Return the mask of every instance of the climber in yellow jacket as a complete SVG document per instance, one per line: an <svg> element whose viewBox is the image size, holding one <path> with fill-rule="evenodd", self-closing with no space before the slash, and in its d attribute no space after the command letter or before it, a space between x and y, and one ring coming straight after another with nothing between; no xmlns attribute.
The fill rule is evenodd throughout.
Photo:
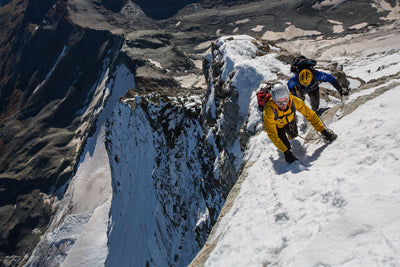
<svg viewBox="0 0 400 267"><path fill-rule="evenodd" d="M285 84L279 83L272 86L271 91L271 97L264 106L263 111L263 115L264 127L270 139L279 150L284 153L286 161L290 163L298 159L291 153L291 146L288 138L293 139L298 135L296 114L296 110L300 112L312 125L316 131L321 133L327 141L334 141L338 136L330 130L325 128L323 124L316 113L308 107L306 105L302 100L289 93L288 87Z"/></svg>

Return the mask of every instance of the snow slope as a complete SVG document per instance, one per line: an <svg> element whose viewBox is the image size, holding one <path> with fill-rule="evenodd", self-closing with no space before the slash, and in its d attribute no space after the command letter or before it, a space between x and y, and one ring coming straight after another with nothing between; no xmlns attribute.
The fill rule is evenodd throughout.
<svg viewBox="0 0 400 267"><path fill-rule="evenodd" d="M292 141L293 151L300 161L288 165L282 155L270 141L266 133L261 130L261 116L249 116L248 129L254 128L259 130L250 140L243 159L245 163L240 190L228 212L221 218L208 241L206 246L215 245L204 266L400 266L400 235L398 230L400 226L400 169L399 165L400 153L400 124L397 117L400 98L400 80L395 78L384 81L378 86L358 91L353 87L354 93L344 102L333 101L340 107L328 126L338 134L339 138L330 144L319 141L304 142L300 137ZM378 60L376 56L347 58L347 64L354 62L361 66L369 66L370 77L377 78L400 73L400 65L398 61L387 61L388 67L378 68L386 62ZM349 114L344 114L341 107L356 105L355 99L375 93L379 96L367 101ZM387 44L390 48L390 58L400 58L399 47L393 48L392 41ZM359 77L355 68L351 70L352 77L365 78L364 69L360 70ZM235 50L245 49L249 44L244 41L237 42ZM248 112L258 112L253 101ZM241 59L230 58L234 61L230 65L240 64ZM322 108L333 104L323 102ZM365 55L374 53L365 49ZM300 134L304 136L307 130Z"/></svg>
<svg viewBox="0 0 400 267"><path fill-rule="evenodd" d="M400 262L400 236L398 230L400 226L400 170L399 166L400 152L400 135L398 131L400 124L396 117L397 104L400 99L400 85L368 102L349 115L329 126L340 136L336 141L328 145L322 142L309 144L303 148L299 141L292 142L295 146L294 153L301 156L299 162L289 165L285 163L283 157L268 140L267 135L263 132L252 138L245 160L254 164L247 169L247 177L231 210L222 220L214 236L219 238L217 246L205 266L259 266L263 264L271 264L275 266L344 266L398 266Z"/></svg>

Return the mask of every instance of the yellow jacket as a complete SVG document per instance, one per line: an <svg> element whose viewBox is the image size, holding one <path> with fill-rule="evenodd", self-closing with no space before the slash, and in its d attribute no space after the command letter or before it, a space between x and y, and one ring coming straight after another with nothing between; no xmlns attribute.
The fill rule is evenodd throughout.
<svg viewBox="0 0 400 267"><path fill-rule="evenodd" d="M292 104L293 102L295 107L312 125L316 131L321 132L324 130L324 126L316 113L308 107L306 105L302 100L296 97L289 93L289 98L288 107L286 111L280 110L271 97L264 107L263 111L263 115L264 127L269 137L274 144L280 151L284 152L288 150L288 149L278 136L277 128L283 128L287 124L291 122L295 117L295 111L292 111ZM276 118L274 111L275 110L278 118Z"/></svg>

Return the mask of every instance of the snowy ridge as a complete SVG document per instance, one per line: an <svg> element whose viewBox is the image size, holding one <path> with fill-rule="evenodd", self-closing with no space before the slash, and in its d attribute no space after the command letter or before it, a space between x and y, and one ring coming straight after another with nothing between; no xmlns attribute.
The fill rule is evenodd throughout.
<svg viewBox="0 0 400 267"><path fill-rule="evenodd" d="M262 80L278 80L277 73L288 76L289 70L286 64L276 59L276 55L280 50L275 47L269 47L271 52L261 56L259 54L262 44L253 37L242 35L221 37L213 47L211 54L205 57L209 59L210 87L207 94L203 111L209 127L209 135L214 139L219 150L214 174L224 188L224 196L226 196L238 178L242 164L243 149L246 144L248 132L254 135L254 129L250 130L258 119L259 115L254 108L253 113L248 113L250 100L254 97L255 90Z"/></svg>
<svg viewBox="0 0 400 267"><path fill-rule="evenodd" d="M276 59L275 57L280 50L277 48L271 47L272 52L262 56L258 56L257 53L259 50L256 45L259 41L249 36L229 36L227 37L223 37L218 40L218 52L220 56L214 55L215 60L223 63L221 78L223 82L227 81L231 73L234 72L232 80L232 89L238 91L239 119L238 117L240 127L246 118L248 111L250 96L254 88L258 88L259 83L263 80L266 80L270 81L278 79L277 73L281 73L285 75L290 75L288 65L281 61ZM227 117L229 114L225 114Z"/></svg>
<svg viewBox="0 0 400 267"><path fill-rule="evenodd" d="M338 134L339 138L329 145L321 141L305 141L299 138L292 140L293 151L300 161L287 165L282 155L270 141L262 128L261 116L256 106L254 91L246 106L249 112L246 123L249 133L254 130L256 134L250 138L243 156L243 166L239 182L233 189L219 219L203 249L193 261L191 266L380 266L396 266L400 264L400 237L397 230L400 225L400 197L400 169L398 165L400 157L400 138L397 106L400 99L400 84L393 74L400 71L399 64L389 63L389 68L373 68L375 58L365 62L356 61L358 65L370 66L370 77L388 77L363 85L353 81L353 94L345 101L321 102L321 108L329 108L338 113L329 115L329 127ZM251 87L258 79L256 73L235 81L243 88ZM250 46L246 40L240 40L232 51L228 48L223 53L233 53ZM226 66L236 66L243 58L233 56ZM299 126L303 137L308 130L303 119ZM399 48L391 51L391 56L400 54ZM351 60L361 60L347 57L346 65L351 65ZM360 79L353 67L350 74ZM290 73L283 66L281 71L283 75ZM365 77L362 70L360 76Z"/></svg>

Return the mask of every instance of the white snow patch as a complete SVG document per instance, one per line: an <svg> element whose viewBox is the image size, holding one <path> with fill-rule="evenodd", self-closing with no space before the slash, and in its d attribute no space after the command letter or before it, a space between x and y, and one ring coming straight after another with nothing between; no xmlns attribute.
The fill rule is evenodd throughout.
<svg viewBox="0 0 400 267"><path fill-rule="evenodd" d="M340 33L344 31L344 29L343 25L334 25L333 28L334 33Z"/></svg>
<svg viewBox="0 0 400 267"><path fill-rule="evenodd" d="M45 79L46 81L54 70L57 65L64 54L66 49L66 46L64 46L55 63L52 68L46 76Z"/></svg>
<svg viewBox="0 0 400 267"><path fill-rule="evenodd" d="M369 25L368 24L367 22L362 22L364 23L360 23L349 27L349 29L358 30L356 29L361 29Z"/></svg>
<svg viewBox="0 0 400 267"><path fill-rule="evenodd" d="M331 6L336 6L341 4L347 1L348 0L323 0L325 1L317 2L312 6L312 8L317 9L321 9L322 7Z"/></svg>
<svg viewBox="0 0 400 267"><path fill-rule="evenodd" d="M284 32L278 32L268 31L263 34L262 39L270 40L274 40L283 39L289 40L296 37L304 36L317 35L321 34L320 32L311 30L303 30L294 26L295 25L290 25L290 26L286 28Z"/></svg>
<svg viewBox="0 0 400 267"><path fill-rule="evenodd" d="M55 63L51 69L46 75L44 80L38 85L36 87L32 94L35 94L41 87L44 83L50 76L53 72L56 67L64 54L66 50L66 46L65 45L57 58Z"/></svg>
<svg viewBox="0 0 400 267"><path fill-rule="evenodd" d="M396 4L393 8L391 5L388 1L382 0L375 0L374 3L371 3L372 6L378 9L378 11L382 11L389 12L389 13L385 18L385 19L390 20L396 20L400 19L400 6L398 1L396 1Z"/></svg>
<svg viewBox="0 0 400 267"><path fill-rule="evenodd" d="M342 25L343 23L342 22L330 19L327 20L327 21L333 24Z"/></svg>
<svg viewBox="0 0 400 267"><path fill-rule="evenodd" d="M193 74L188 74L190 75L182 76L178 76L174 78L179 82L182 87L187 88L205 88L207 84L205 79L203 75L201 76Z"/></svg>
<svg viewBox="0 0 400 267"><path fill-rule="evenodd" d="M162 66L160 62L150 59L148 59L150 63L154 64L156 67L161 68L162 68Z"/></svg>
<svg viewBox="0 0 400 267"><path fill-rule="evenodd" d="M334 34L335 33L339 33L344 31L344 27L342 22L337 21L333 20L328 20L328 22L331 22L329 23L334 24L333 27Z"/></svg>
<svg viewBox="0 0 400 267"><path fill-rule="evenodd" d="M235 24L244 24L250 21L251 20L247 18L245 19L236 21Z"/></svg>
<svg viewBox="0 0 400 267"><path fill-rule="evenodd" d="M201 43L195 46L194 49L197 50L203 50L209 48L211 44L211 41L207 41L202 43Z"/></svg>
<svg viewBox="0 0 400 267"><path fill-rule="evenodd" d="M261 32L265 26L263 25L258 25L250 30L253 30L251 31L257 32Z"/></svg>

